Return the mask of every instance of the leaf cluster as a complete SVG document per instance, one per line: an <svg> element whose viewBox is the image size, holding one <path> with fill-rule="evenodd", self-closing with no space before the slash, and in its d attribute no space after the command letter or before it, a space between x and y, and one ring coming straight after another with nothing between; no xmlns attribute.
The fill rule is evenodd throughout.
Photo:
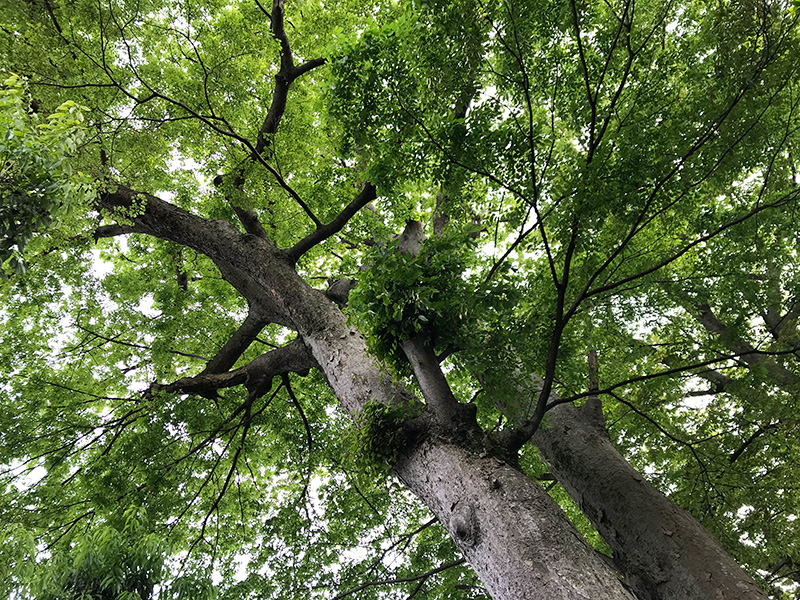
<svg viewBox="0 0 800 600"><path fill-rule="evenodd" d="M356 471L363 474L388 476L390 468L407 439L408 432L405 422L411 415L409 408L402 405L389 405L377 402L371 402L366 404L360 413L355 424L347 430L345 444L348 449L350 462Z"/></svg>
<svg viewBox="0 0 800 600"><path fill-rule="evenodd" d="M170 548L164 537L154 532L144 507L131 506L119 514L115 522L102 524L84 533L72 536L53 548L48 557L39 560L21 593L22 599L35 598L39 600L145 600L153 597L156 587L160 587L159 598L211 600L215 595L209 581L189 575L167 580L167 560L170 554Z"/></svg>
<svg viewBox="0 0 800 600"><path fill-rule="evenodd" d="M69 216L89 203L94 189L89 179L84 173L73 171L68 157L76 150L84 138L83 111L87 109L70 100L60 105L56 111L44 120L33 110L36 103L28 93L25 81L13 73L0 84L0 185L0 266L7 263L14 271L23 272L24 267L21 257L26 245L34 235L43 231L56 218Z"/></svg>
<svg viewBox="0 0 800 600"><path fill-rule="evenodd" d="M449 234L424 240L417 256L399 251L396 240L387 245L377 246L366 256L365 261L370 267L361 278L348 303L351 318L367 338L369 346L377 358L387 361L401 371L405 369L405 359L399 344L424 331L429 334L435 347L441 349L458 342L465 333L465 325L475 316L476 300L473 287L466 276L469 263L469 250L472 244L471 236L468 232Z"/></svg>

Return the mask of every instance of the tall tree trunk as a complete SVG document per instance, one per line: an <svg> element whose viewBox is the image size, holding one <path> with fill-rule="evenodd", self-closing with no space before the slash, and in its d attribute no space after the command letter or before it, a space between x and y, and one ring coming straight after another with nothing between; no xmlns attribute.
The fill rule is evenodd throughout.
<svg viewBox="0 0 800 600"><path fill-rule="evenodd" d="M435 421L427 431L405 448L395 466L398 476L440 520L495 600L633 599L614 573L586 543L561 510L542 488L520 471L476 448L473 440L465 436L460 444L458 436L440 435ZM380 371L368 353L363 337L348 325L340 308L296 276L293 311L300 333L340 401L353 414L369 402L397 403L399 397L410 395L404 388L390 384L390 376Z"/></svg>
<svg viewBox="0 0 800 600"><path fill-rule="evenodd" d="M474 439L448 434L429 410L420 420L429 424L406 447L395 468L400 478L430 509L446 527L495 600L534 600L613 599L634 600L611 569L590 549L559 508L539 486L521 472L483 452ZM101 226L98 236L142 233L183 244L203 253L214 261L224 278L245 296L252 311L295 329L344 408L354 417L368 403L398 404L412 399L408 390L394 383L368 353L365 340L347 321L340 308L319 291L310 287L295 271L292 256L257 235L240 233L228 223L203 219L149 195L122 188L103 196L101 207L111 211L128 206L139 196L147 199L145 210L128 225Z"/></svg>
<svg viewBox="0 0 800 600"><path fill-rule="evenodd" d="M546 427L539 428L533 439L557 479L590 520L612 549L614 560L623 573L628 584L640 600L763 600L767 597L706 529L686 511L680 508L643 478L614 447L596 413L563 403L550 410Z"/></svg>
<svg viewBox="0 0 800 600"><path fill-rule="evenodd" d="M496 600L538 598L631 598L606 564L593 555L560 510L534 481L482 451L476 441L443 432L442 410L439 416L428 415L432 429L409 446L396 466L399 477L436 513ZM593 406L581 410L565 404L550 410L547 427L539 429L533 438L558 478L612 548L617 563L640 600L752 600L766 597L704 527L645 481L612 446ZM363 337L349 325L340 309L321 292L312 288L296 273L290 256L259 236L242 234L225 222L205 220L147 194L147 208L131 225L102 227L98 235L144 233L186 245L211 257L227 281L243 294L254 311L297 331L344 408L355 416L368 402L395 403L409 400L409 391L393 383L368 354ZM105 208L127 207L139 193L122 189L103 198ZM424 383L434 389L438 385L435 379Z"/></svg>

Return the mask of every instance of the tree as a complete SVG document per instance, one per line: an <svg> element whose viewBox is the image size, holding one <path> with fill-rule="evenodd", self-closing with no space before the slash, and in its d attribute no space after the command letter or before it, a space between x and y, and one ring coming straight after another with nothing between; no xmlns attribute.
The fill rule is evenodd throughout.
<svg viewBox="0 0 800 600"><path fill-rule="evenodd" d="M163 580L165 558L170 550L159 535L148 530L147 514L142 508L132 507L116 516L119 523L102 525L87 535L75 536L69 549L45 560L26 580L23 594L43 600L71 600L81 598L148 600L155 597L166 598L173 597L214 598L210 581L188 575L169 582Z"/></svg>
<svg viewBox="0 0 800 600"><path fill-rule="evenodd" d="M797 574L797 321L796 253L798 12L786 2L479 2L282 2L99 2L35 0L4 8L0 52L7 68L28 78L31 91L44 106L86 105L86 137L69 151L72 169L93 174L95 191L81 220L32 221L39 233L26 244L30 270L4 286L2 415L4 584L22 596L48 557L70 556L95 532L116 526L125 507L135 507L169 544L171 577L214 572L220 597L639 598L760 598L794 593ZM191 597L194 588L178 586L163 596ZM115 579L88 593L116 594Z"/></svg>

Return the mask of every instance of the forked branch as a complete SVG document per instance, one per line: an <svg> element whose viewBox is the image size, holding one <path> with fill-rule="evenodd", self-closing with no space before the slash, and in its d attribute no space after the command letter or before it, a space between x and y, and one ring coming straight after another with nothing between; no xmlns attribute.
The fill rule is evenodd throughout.
<svg viewBox="0 0 800 600"><path fill-rule="evenodd" d="M256 398L262 396L270 390L273 378L291 373L306 375L316 364L303 343L298 339L286 345L261 355L246 365L234 370L220 373L204 372L196 376L182 378L170 384L153 384L148 392L151 397L161 392L172 393L188 393L208 397L214 397L220 389L243 385L247 388L250 398Z"/></svg>

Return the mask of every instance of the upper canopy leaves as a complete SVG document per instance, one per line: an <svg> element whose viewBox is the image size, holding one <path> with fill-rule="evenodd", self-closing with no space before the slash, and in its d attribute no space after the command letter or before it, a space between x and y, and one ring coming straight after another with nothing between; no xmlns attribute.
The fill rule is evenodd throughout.
<svg viewBox="0 0 800 600"><path fill-rule="evenodd" d="M32 534L58 561L97 539L78 532L120 530L119 506L145 506L150 530L168 541L176 560L166 577L215 563L221 595L232 598L286 593L301 599L356 589L368 578L438 598L482 595L463 566L413 580L412 575L455 561L453 545L393 483L371 481L348 460L346 420L324 380L303 364L265 375L255 358L296 338L275 306L259 305L254 269L234 269L210 239L182 240L171 223L148 223L161 239L141 235L140 217L161 198L194 218L214 219L247 256L257 239L321 290L343 276L362 280L352 303L353 319L392 358L401 339L427 329L450 358L447 376L457 398L477 404L481 426L530 434L537 421L535 396L523 408L509 404L522 368L565 397L586 397L586 352L601 350L601 386L610 429L636 462L715 530L755 570L781 577L797 557L795 483L797 280L798 15L783 2L482 2L475 0L412 2L185 2L36 0L3 9L0 54L5 67L28 78L31 94L51 118L36 117L17 78L0 91L0 123L6 127L0 160L5 260L44 228L57 231L28 244L31 270L4 290L0 367L3 372L0 512L10 571L0 571L9 590L30 577L22 559L35 548L22 542ZM432 223L419 258L394 253L390 240L411 218ZM102 194L86 199L78 171L91 173ZM359 587L358 598L390 597L387 586ZM545 469L527 448L521 465L537 475ZM186 378L212 377L188 392ZM80 207L83 220L71 220L64 207ZM699 405L689 401L700 388L708 393Z"/></svg>

